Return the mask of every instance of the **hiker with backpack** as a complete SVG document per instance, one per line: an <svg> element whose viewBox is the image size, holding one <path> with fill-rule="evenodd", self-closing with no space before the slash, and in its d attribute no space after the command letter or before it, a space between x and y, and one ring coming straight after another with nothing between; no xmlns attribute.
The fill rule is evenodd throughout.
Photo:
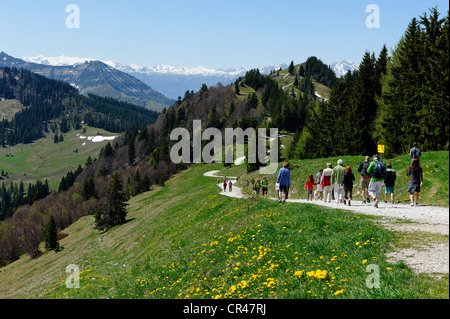
<svg viewBox="0 0 450 319"><path fill-rule="evenodd" d="M370 183L371 177L371 176L367 171L368 168L370 164L370 157L366 156L364 162L361 162L358 168L358 171L361 175L360 186L362 197L362 204L370 203L368 192L368 188Z"/></svg>
<svg viewBox="0 0 450 319"><path fill-rule="evenodd" d="M377 154L372 157L373 161L370 164L367 170L368 174L372 174L368 189L369 194L375 202L374 207L378 208L379 195L380 195L382 187L384 181L384 177L386 173L386 169L384 164L379 158Z"/></svg>
<svg viewBox="0 0 450 319"><path fill-rule="evenodd" d="M394 190L396 178L396 171L392 169L392 165L390 164L386 164L387 169L386 174L384 178L385 190L385 198L384 203L387 203L388 199L388 195L390 192L391 196L391 204L394 204Z"/></svg>

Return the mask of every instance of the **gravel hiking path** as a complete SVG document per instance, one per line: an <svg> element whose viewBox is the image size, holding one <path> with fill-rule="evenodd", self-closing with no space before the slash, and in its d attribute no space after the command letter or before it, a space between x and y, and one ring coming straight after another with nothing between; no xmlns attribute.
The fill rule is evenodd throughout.
<svg viewBox="0 0 450 319"><path fill-rule="evenodd" d="M387 254L388 261L392 263L396 263L402 260L417 273L423 273L438 276L449 273L449 207L444 207L420 205L416 207L412 207L404 204L389 204L379 203L379 208L373 207L373 204L362 204L361 201L352 201L352 206L347 206L342 203L331 202L327 203L318 200L308 201L305 199L288 199L286 203L306 203L318 205L336 209L343 209L357 213L377 216L381 216L380 225L393 231L400 232L405 238L406 243L404 243L399 247L393 247L393 251ZM221 190L220 195L238 198L246 198L242 193L242 189L234 185L231 192L223 190L223 183L216 184ZM222 179L225 176L217 176L218 171L209 171L203 175L218 179ZM227 176L227 179L236 181L237 177ZM269 198L273 201L277 198Z"/></svg>

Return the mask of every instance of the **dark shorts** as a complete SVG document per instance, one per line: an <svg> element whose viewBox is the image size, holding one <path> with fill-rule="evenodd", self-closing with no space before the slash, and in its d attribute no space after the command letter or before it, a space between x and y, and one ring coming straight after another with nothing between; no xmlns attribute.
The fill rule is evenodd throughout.
<svg viewBox="0 0 450 319"><path fill-rule="evenodd" d="M409 193L418 192L418 194L421 190L420 186L420 182L414 181L410 181L409 184L408 191Z"/></svg>
<svg viewBox="0 0 450 319"><path fill-rule="evenodd" d="M286 197L288 196L289 191L289 187L287 186L280 185L280 191L285 193Z"/></svg>
<svg viewBox="0 0 450 319"><path fill-rule="evenodd" d="M352 190L354 189L350 188L346 188L345 187L344 192L345 190L344 199L350 199L351 201L352 197Z"/></svg>
<svg viewBox="0 0 450 319"><path fill-rule="evenodd" d="M263 195L267 195L268 191L268 188L266 187L262 187L262 193Z"/></svg>

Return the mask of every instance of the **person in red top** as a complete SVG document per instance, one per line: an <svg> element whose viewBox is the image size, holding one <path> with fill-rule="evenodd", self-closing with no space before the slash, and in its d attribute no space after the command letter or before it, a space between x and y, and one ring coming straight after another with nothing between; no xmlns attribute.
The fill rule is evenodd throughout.
<svg viewBox="0 0 450 319"><path fill-rule="evenodd" d="M332 167L332 163L327 163L327 168L323 170L322 179L321 177L321 182L324 194L324 199L323 197L324 202L329 202L330 204L332 197L332 191L333 187L331 184Z"/></svg>
<svg viewBox="0 0 450 319"><path fill-rule="evenodd" d="M317 185L314 180L314 178L312 174L309 174L308 178L305 184L304 189L307 189L307 201L312 201L313 195L314 186L316 186Z"/></svg>
<svg viewBox="0 0 450 319"><path fill-rule="evenodd" d="M223 180L223 184L224 192L226 192L226 190L228 183L226 177L226 175Z"/></svg>

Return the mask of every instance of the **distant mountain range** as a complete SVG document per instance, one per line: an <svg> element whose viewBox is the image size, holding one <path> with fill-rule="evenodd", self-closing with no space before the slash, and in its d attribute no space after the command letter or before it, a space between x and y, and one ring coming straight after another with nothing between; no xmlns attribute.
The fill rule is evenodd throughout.
<svg viewBox="0 0 450 319"><path fill-rule="evenodd" d="M219 84L228 85L251 69L247 67L224 69L215 69L202 66L194 67L177 67L169 65L150 66L124 65L116 61L98 60L91 58L70 57L66 56L53 57L37 56L17 59L0 52L0 66L3 64L21 66L43 75L70 83L80 89L81 94L91 92L103 96L113 97L140 105L144 105L155 110L161 110L164 106L171 105L179 96L183 97L186 91L198 91L203 83L212 86ZM330 67L335 71L337 77L341 77L349 70L358 69L358 64L346 60L332 63ZM274 70L285 69L289 66L285 62L260 68L261 74L267 74Z"/></svg>
<svg viewBox="0 0 450 319"><path fill-rule="evenodd" d="M216 69L203 66L191 67L177 67L169 65L149 66L141 66L133 64L129 65L124 65L116 61L112 61L102 60L102 62L116 69L131 75L142 81L159 92L173 99L177 99L179 96L183 97L186 91L198 91L203 84L210 86L214 86L220 83L227 85L233 82L238 78L244 75L251 68L244 68ZM27 57L22 58L23 60L44 65L62 66L77 65L96 60L93 58L87 58L69 57L64 55L57 57L47 57L43 56ZM267 74L273 70L284 69L288 67L288 64L280 63L260 68L260 73Z"/></svg>
<svg viewBox="0 0 450 319"><path fill-rule="evenodd" d="M0 52L0 67L5 66L23 68L47 77L53 79L60 80L70 84L80 90L81 95L91 93L101 96L113 97L119 100L128 102L154 110L160 111L165 107L172 105L175 101L156 91L140 80L125 72L116 69L98 60L92 60L82 63L76 58L69 58L70 63L77 63L70 65L66 65L68 59L63 59L57 65L51 65L49 60L47 63L40 63L30 62L10 56L3 52ZM41 62L39 59L35 62ZM50 60L54 63L56 61Z"/></svg>

